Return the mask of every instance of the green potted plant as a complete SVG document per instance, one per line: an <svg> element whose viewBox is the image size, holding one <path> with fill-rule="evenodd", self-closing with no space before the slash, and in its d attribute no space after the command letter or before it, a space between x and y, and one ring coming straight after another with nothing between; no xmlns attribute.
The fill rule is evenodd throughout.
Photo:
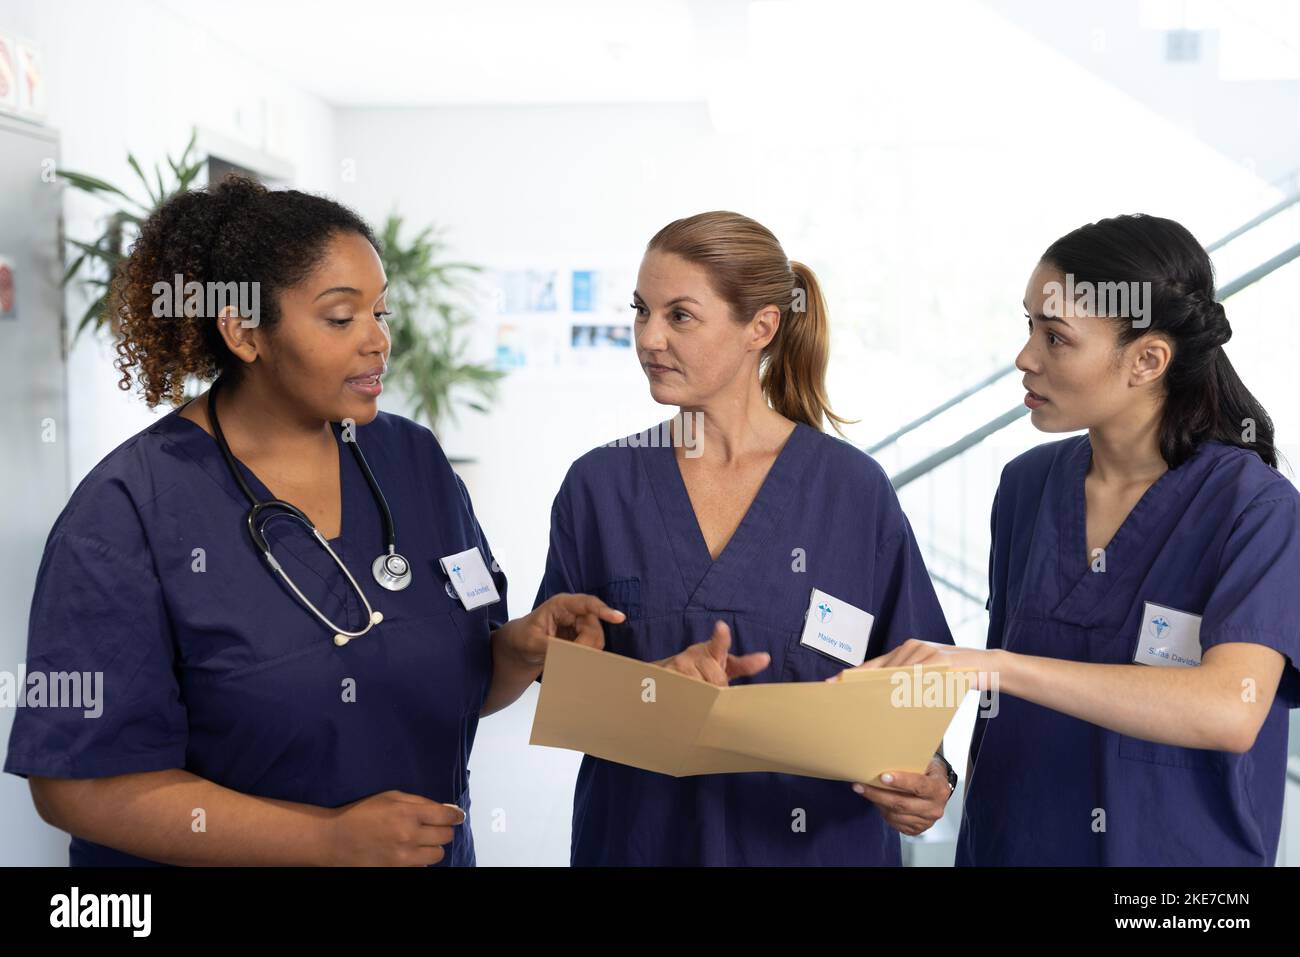
<svg viewBox="0 0 1300 957"><path fill-rule="evenodd" d="M381 234L381 257L389 282L387 303L392 315L389 322L392 344L388 378L411 400L413 417L424 420L438 437L443 424L456 421L459 403L482 413L497 395L497 386L505 372L466 360L469 341L465 333L473 320L467 304L471 291L468 278L482 269L475 265L442 259L446 247L434 227L428 226L408 241L401 238L403 218L395 213L388 216Z"/></svg>
<svg viewBox="0 0 1300 957"><path fill-rule="evenodd" d="M59 170L58 176L80 191L110 201L124 201L105 218L103 229L98 237L87 241L65 238L75 253L64 273L62 283L65 288L80 276L81 283L90 290L93 298L74 330L73 341L89 326L97 332L107 324L115 334L114 318L107 314L107 298L110 282L118 262L124 257L135 238L140 224L156 209L175 195L189 189L203 168L205 161L191 157L196 139L196 130L192 130L189 141L178 159L166 158L170 172L166 178L156 163L152 182L133 154L128 152L127 161L143 186L148 202L140 201L108 182L85 173Z"/></svg>

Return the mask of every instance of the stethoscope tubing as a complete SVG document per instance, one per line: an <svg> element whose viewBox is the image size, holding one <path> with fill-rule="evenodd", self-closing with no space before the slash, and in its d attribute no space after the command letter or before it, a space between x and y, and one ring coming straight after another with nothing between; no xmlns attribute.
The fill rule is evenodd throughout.
<svg viewBox="0 0 1300 957"><path fill-rule="evenodd" d="M335 644L342 646L350 639L362 636L383 619L382 614L374 610L360 585L342 560L306 514L290 503L279 499L259 500L242 476L222 430L216 410L216 396L221 384L220 376L213 383L208 392L208 415L215 437L229 470L251 506L246 521L250 539L270 567L301 602L323 624L335 633ZM367 622L364 628L354 631L339 628L316 607L293 581L273 555L258 520L264 512L270 510L279 511L299 520L305 525L346 577L365 607ZM390 508L356 440L354 436L344 441L350 447L382 515L388 556L397 556L395 528ZM381 563L387 557L382 555L375 562L375 579L384 587L394 591L405 587L405 583L395 587L379 579ZM406 583L409 583L409 563L403 559Z"/></svg>

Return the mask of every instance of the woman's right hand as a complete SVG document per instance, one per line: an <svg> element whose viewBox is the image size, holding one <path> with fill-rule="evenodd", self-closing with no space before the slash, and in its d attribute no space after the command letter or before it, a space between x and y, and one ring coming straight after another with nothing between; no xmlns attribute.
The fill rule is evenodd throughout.
<svg viewBox="0 0 1300 957"><path fill-rule="evenodd" d="M725 687L735 678L753 676L769 666L771 656L766 652L755 652L738 656L729 653L731 638L729 628L723 621L717 621L710 640L692 645L676 655L657 663L662 666L697 679Z"/></svg>
<svg viewBox="0 0 1300 957"><path fill-rule="evenodd" d="M454 828L465 822L465 814L459 807L434 801L425 797L396 790L388 790L337 808L329 817L325 837L325 859L327 864L339 866L425 866L438 863L446 855L443 846L454 840Z"/></svg>

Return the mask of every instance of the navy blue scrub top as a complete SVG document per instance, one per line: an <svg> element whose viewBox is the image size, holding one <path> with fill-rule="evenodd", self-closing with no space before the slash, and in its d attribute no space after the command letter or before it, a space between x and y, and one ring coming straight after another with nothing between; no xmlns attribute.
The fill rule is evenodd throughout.
<svg viewBox="0 0 1300 957"><path fill-rule="evenodd" d="M506 621L506 577L494 571L501 602L467 612L449 590L438 558L478 546L492 569L496 567L463 485L428 428L384 412L355 434L393 514L398 550L412 562L413 582L402 592L386 592L372 578L371 562L386 550L381 512L350 450L339 445L343 529L332 545L383 620L367 634L337 648L330 632L271 571L248 537L246 518L249 507L211 435L174 411L112 451L79 485L50 533L41 562L29 622L27 672L103 672L102 716L87 719L84 708L25 707L17 709L4 770L18 775L87 778L178 768L247 794L332 808L393 788L469 808L467 763L492 672L490 631ZM264 526L274 554L293 580L330 620L356 631L365 621L364 608L336 564L297 520L278 516ZM73 866L151 863L73 836L69 853ZM468 818L456 831L443 863L472 866L474 850ZM242 463L243 476L260 500L273 496Z"/></svg>
<svg viewBox="0 0 1300 957"><path fill-rule="evenodd" d="M626 623L606 626L606 650L643 660L661 660L710 637L716 620L724 620L732 630L732 654L768 651L772 661L766 671L735 683L824 680L848 666L799 643L811 592L816 587L875 616L866 657L875 657L911 638L953 642L911 531L888 478L874 460L845 442L798 423L773 464L748 512L716 561L711 559L671 447L643 447L657 428L588 453L572 466L554 502L548 562L537 603L558 592L591 592L628 615ZM898 865L901 857L900 837L850 784L767 772L675 778L584 755L576 784L570 857L574 865L705 865L832 864Z"/></svg>
<svg viewBox="0 0 1300 957"><path fill-rule="evenodd" d="M1201 616L1201 649L1228 642L1249 642L1273 648L1287 658L1279 689L1253 747L1243 754L1159 744L1117 733L1004 694L996 717L976 719L957 864L989 865L1272 865L1276 859L1284 789L1289 710L1300 704L1300 492L1252 451L1206 441L1187 462L1164 473L1144 495L1104 549L1105 571L1092 571L1086 543L1084 484L1092 453L1087 435L1035 447L1004 468L993 507L988 646L1020 653L1095 663L1132 664L1143 627L1146 601Z"/></svg>

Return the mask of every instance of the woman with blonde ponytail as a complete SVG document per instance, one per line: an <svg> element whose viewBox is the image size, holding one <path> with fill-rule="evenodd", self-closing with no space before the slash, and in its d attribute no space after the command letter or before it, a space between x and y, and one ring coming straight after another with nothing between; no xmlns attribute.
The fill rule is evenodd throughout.
<svg viewBox="0 0 1300 957"><path fill-rule="evenodd" d="M733 212L709 212L673 222L650 239L633 294L636 353L656 402L679 409L673 419L588 452L572 466L554 502L548 563L537 601L566 592L591 592L627 615L625 622L605 626L606 650L660 664L713 684L823 680L916 637L950 644L952 640L911 531L886 475L868 455L822 430L847 421L831 411L825 385L830 336L826 305L813 270L789 259L770 230ZM938 754L925 773L886 774L884 787L765 773L669 777L586 756L576 785L571 858L576 865L609 864L899 864L899 832L916 835L940 818L952 789L951 769ZM804 623L832 617L838 647L827 647L822 629Z"/></svg>

